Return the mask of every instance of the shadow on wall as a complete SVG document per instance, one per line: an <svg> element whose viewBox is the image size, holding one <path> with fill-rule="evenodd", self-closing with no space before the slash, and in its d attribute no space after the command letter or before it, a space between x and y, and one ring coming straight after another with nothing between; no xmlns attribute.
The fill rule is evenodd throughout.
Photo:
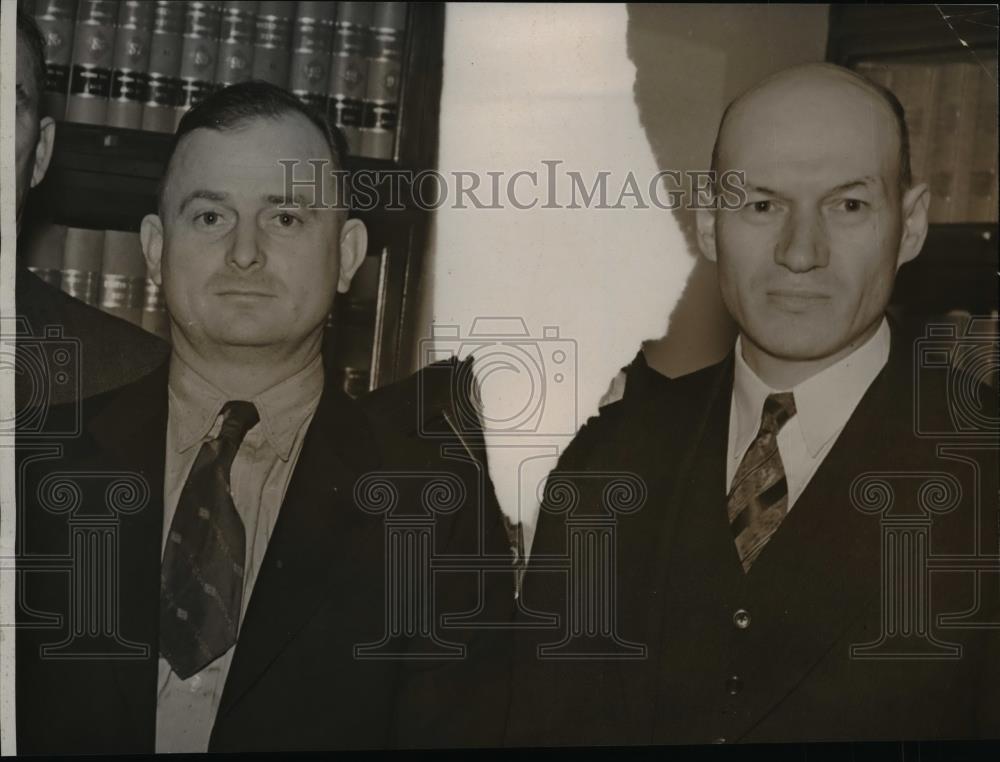
<svg viewBox="0 0 1000 762"><path fill-rule="evenodd" d="M707 170L718 123L727 102L763 77L794 64L825 59L828 19L828 5L628 4L627 52L637 71L633 91L641 122L660 170ZM675 377L715 363L730 350L737 331L724 306L718 289L715 265L699 255L695 232L695 213L683 207L673 212L686 240L690 256L697 258L683 293L670 318L670 330L663 338L643 344L648 364L667 376Z"/></svg>

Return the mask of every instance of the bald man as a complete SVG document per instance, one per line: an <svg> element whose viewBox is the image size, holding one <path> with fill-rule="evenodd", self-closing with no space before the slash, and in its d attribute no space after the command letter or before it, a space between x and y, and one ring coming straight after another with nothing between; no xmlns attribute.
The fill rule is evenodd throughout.
<svg viewBox="0 0 1000 762"><path fill-rule="evenodd" d="M624 396L588 422L559 463L563 473L631 472L644 480L645 506L616 522L617 563L584 565L577 546L567 542L566 512L542 511L531 559L570 558L576 577L536 561L523 580L523 609L562 614L561 627L520 637L508 737L511 744L642 744L977 738L1000 736L997 682L1000 635L996 439L917 436L914 412L948 421L950 391L942 375L916 363L914 339L884 317L898 268L918 255L927 231L928 189L911 177L905 116L895 96L847 70L830 65L810 65L779 72L736 99L723 115L713 155L714 169L744 172L745 200L737 210L699 211L698 230L701 252L717 266L721 293L740 333L724 362L673 380L653 372L640 356L628 370ZM996 420L995 397L971 380L952 375L952 389L962 387L983 421ZM930 572L927 557L965 559L967 572ZM600 506L601 496L581 478L578 507ZM599 624L566 613L607 605ZM538 649L562 641L563 649Z"/></svg>

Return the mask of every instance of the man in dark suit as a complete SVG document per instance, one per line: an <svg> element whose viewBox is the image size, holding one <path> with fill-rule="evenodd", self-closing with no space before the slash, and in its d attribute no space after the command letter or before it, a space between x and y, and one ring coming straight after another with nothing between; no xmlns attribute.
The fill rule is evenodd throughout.
<svg viewBox="0 0 1000 762"><path fill-rule="evenodd" d="M50 414L43 437L25 439L19 453L22 505L18 547L22 578L17 651L18 751L60 753L275 750L498 743L502 735L505 657L495 631L472 626L507 621L514 591L508 543L472 424L452 393L469 374L453 364L431 367L422 376L354 403L324 373L319 347L336 290L344 293L366 252L367 233L361 221L347 218L329 174L326 201L287 193L279 159L328 159L330 171L344 166L343 143L324 121L283 89L252 81L213 94L181 120L164 180L159 213L143 219L142 239L151 277L163 285L174 342L169 362L133 384ZM466 563L439 574L430 570L431 555L461 556ZM476 563L495 569L480 576Z"/></svg>
<svg viewBox="0 0 1000 762"><path fill-rule="evenodd" d="M78 343L77 362L70 367L70 377L64 382L56 382L54 376L65 368L50 368L36 342L28 341L16 369L15 392L19 411L45 403L59 404L119 387L147 373L163 361L169 352L169 346L157 337L133 325L87 305L43 281L27 269L19 255L15 286L17 315L21 323L13 329L22 338L34 337L65 345L67 340ZM22 217L30 191L44 179L51 158L57 128L53 119L40 113L41 96L45 81L44 40L31 17L18 7L17 13L15 154L17 231L20 236ZM46 334L54 328L60 335Z"/></svg>
<svg viewBox="0 0 1000 762"><path fill-rule="evenodd" d="M906 126L901 107L891 94L841 67L815 64L778 73L735 100L722 118L713 159L715 171L744 171L745 201L735 210L699 211L699 239L704 255L717 264L722 296L741 333L723 363L671 380L648 368L640 355L627 372L624 395L584 426L550 478L522 594L523 610L562 615L557 631L525 631L518 644L508 744L620 744L979 738L1000 736L997 672L1000 643L996 403L987 388L945 365L962 347L963 337L918 340L884 318L896 270L919 253L927 230L928 188L910 177ZM641 481L642 508L614 515L598 481L579 474L629 474ZM599 564L568 537L594 517L615 519L614 555Z"/></svg>

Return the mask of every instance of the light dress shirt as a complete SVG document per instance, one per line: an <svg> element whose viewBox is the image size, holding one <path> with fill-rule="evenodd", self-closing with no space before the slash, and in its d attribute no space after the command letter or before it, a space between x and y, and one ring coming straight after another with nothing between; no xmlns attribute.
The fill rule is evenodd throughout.
<svg viewBox="0 0 1000 762"><path fill-rule="evenodd" d="M252 589L304 440L322 392L324 376L321 358L317 356L309 365L291 377L249 400L256 406L260 421L248 431L233 462L230 481L233 500L246 530L246 562L240 620L245 616ZM221 409L231 398L174 355L169 368L169 401L165 466L164 509L161 556L184 483L202 444L216 437L221 427ZM186 681L178 677L164 658L159 658L155 752L206 752L235 648L233 647Z"/></svg>
<svg viewBox="0 0 1000 762"><path fill-rule="evenodd" d="M784 391L793 391L796 412L778 432L777 444L786 476L788 491L788 511L793 506L832 447L868 388L886 364L889 355L890 333L887 321L884 317L877 331L863 344L839 361L790 389L772 389L760 379L743 358L741 338L736 341L734 381L730 412L727 455L726 491L727 495L739 465L758 432L764 403L769 394Z"/></svg>

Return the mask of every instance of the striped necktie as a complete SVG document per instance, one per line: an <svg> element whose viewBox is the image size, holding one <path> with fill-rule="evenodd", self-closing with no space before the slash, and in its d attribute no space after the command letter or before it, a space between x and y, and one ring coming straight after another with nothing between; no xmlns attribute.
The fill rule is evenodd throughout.
<svg viewBox="0 0 1000 762"><path fill-rule="evenodd" d="M786 478L777 443L777 435L781 428L797 412L792 392L769 394L764 403L758 433L745 454L735 475L727 500L727 511L731 529L743 568L747 572L787 513L788 493Z"/></svg>
<svg viewBox="0 0 1000 762"><path fill-rule="evenodd" d="M223 654L236 642L242 602L246 532L230 493L230 473L233 461L245 435L258 422L258 413L252 402L232 401L223 406L221 430L216 438L202 445L181 492L166 544L161 569L160 622L160 652L180 679L187 679Z"/></svg>

